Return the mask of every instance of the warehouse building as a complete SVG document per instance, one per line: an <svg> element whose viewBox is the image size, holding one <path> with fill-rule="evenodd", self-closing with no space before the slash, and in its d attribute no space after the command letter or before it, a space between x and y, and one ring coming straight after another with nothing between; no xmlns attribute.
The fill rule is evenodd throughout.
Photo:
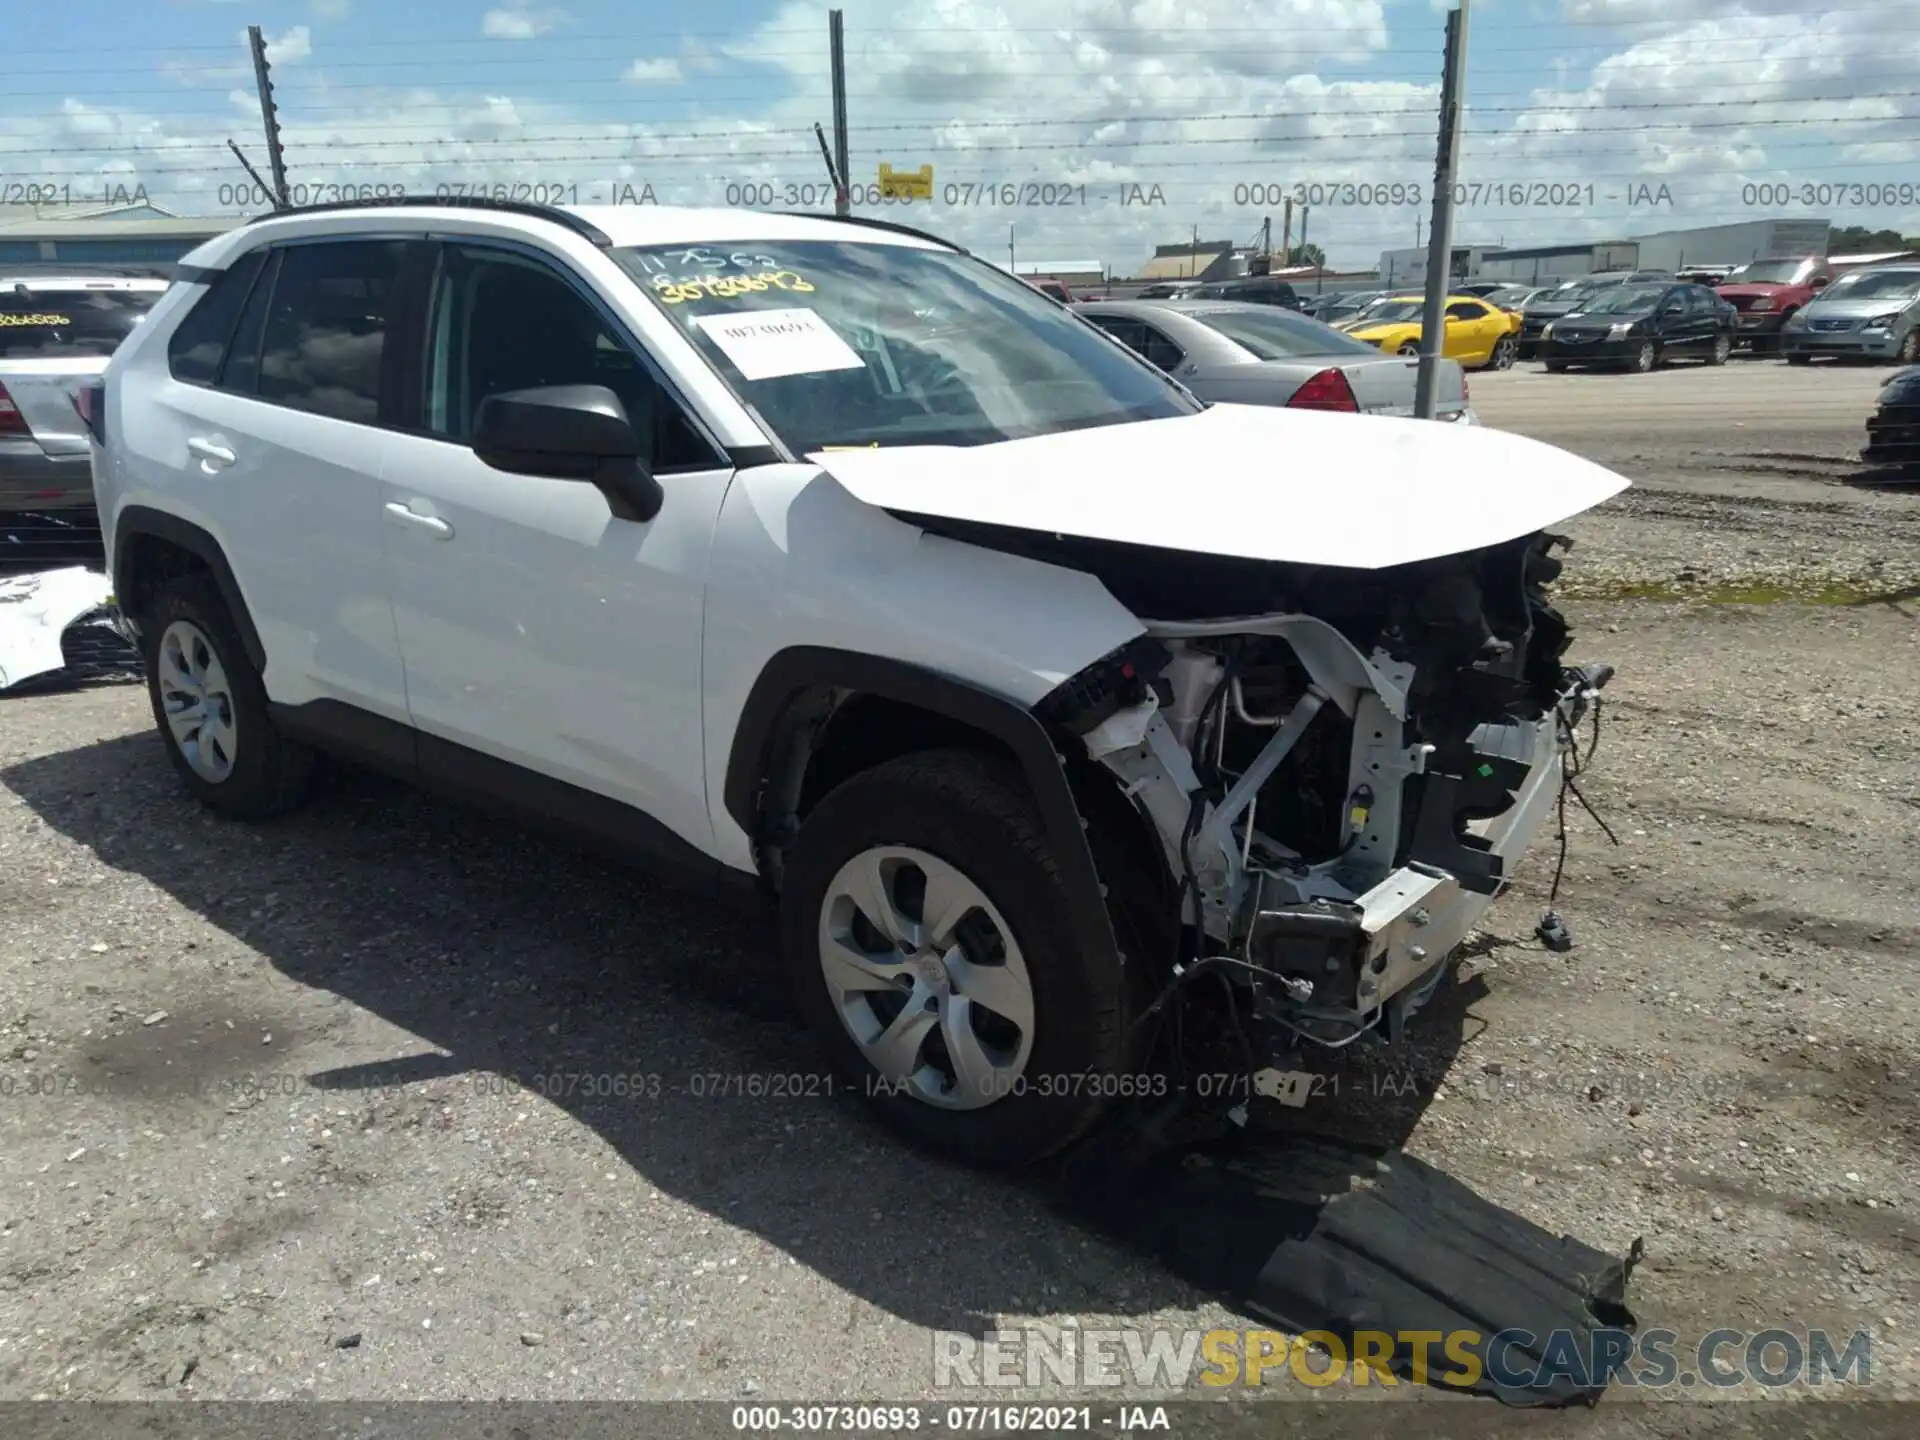
<svg viewBox="0 0 1920 1440"><path fill-rule="evenodd" d="M1071 260L1065 261L1015 262L1011 272L1022 279L1050 279L1059 281L1069 287L1102 285L1107 278L1104 262L1097 260Z"/></svg>
<svg viewBox="0 0 1920 1440"><path fill-rule="evenodd" d="M1472 271L1474 278L1537 284L1607 270L1656 269L1677 272L1691 266L1735 265L1762 258L1825 254L1832 226L1826 219L1762 219L1723 225L1663 231L1606 242L1487 250Z"/></svg>
<svg viewBox="0 0 1920 1440"><path fill-rule="evenodd" d="M1381 255L1377 273L1387 288L1423 287L1430 253L1425 245L1384 251ZM1486 258L1503 253L1498 246L1455 245L1451 252L1451 272L1454 278L1463 279L1480 273Z"/></svg>
<svg viewBox="0 0 1920 1440"><path fill-rule="evenodd" d="M199 244L240 224L239 217L182 218L148 203L105 207L0 204L0 263L25 263L62 260L90 264L166 264L175 262Z"/></svg>

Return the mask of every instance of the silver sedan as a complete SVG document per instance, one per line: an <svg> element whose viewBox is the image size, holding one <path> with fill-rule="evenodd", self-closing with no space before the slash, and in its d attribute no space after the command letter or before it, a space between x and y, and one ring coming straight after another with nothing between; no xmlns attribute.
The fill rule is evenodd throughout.
<svg viewBox="0 0 1920 1440"><path fill-rule="evenodd" d="M1233 403L1346 411L1372 415L1413 416L1418 362L1378 350L1319 322L1278 307L1209 300L1093 302L1075 306L1073 311L1173 376L1202 399ZM1441 360L1435 417L1475 424L1462 371L1457 361Z"/></svg>

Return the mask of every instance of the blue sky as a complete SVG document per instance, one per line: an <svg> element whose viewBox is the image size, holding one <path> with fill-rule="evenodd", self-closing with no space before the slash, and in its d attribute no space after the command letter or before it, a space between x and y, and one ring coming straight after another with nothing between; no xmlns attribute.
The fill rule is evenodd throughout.
<svg viewBox="0 0 1920 1440"><path fill-rule="evenodd" d="M226 138L263 161L242 32L254 22L275 42L275 81L296 185L406 188L503 183L583 202L648 196L665 203L820 203L824 171L809 126L829 120L825 5L729 0L676 8L598 0L145 0L66 0L9 7L10 98L0 122L0 185L51 187L77 201L141 184L156 203L185 213L255 209ZM845 0L854 180L871 184L879 163L935 166L936 202L918 217L971 243L1112 259L1187 235L1247 239L1286 192L1315 197L1309 232L1337 262L1371 263L1384 244L1412 244L1427 207L1444 11L1426 0ZM1456 221L1456 239L1536 243L1780 213L1920 230L1920 42L1907 0L1863 0L1815 11L1807 0L1481 0L1472 14L1463 181L1477 192Z"/></svg>

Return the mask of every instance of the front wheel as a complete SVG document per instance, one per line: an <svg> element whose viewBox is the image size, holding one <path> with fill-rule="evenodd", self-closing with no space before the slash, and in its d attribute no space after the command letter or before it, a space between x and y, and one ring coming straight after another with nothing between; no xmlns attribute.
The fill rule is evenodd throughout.
<svg viewBox="0 0 1920 1440"><path fill-rule="evenodd" d="M1550 373L1564 373L1567 368L1567 363L1559 360L1548 360L1544 362L1545 369Z"/></svg>
<svg viewBox="0 0 1920 1440"><path fill-rule="evenodd" d="M1656 368L1659 358L1655 344L1650 341L1645 341L1639 346L1630 362L1629 368L1635 373L1648 373Z"/></svg>
<svg viewBox="0 0 1920 1440"><path fill-rule="evenodd" d="M1920 359L1920 326L1909 330L1902 338L1896 353L1896 363L1903 365L1911 365Z"/></svg>
<svg viewBox="0 0 1920 1440"><path fill-rule="evenodd" d="M1785 355L1786 362L1791 365L1807 365L1811 363L1813 357L1809 353L1788 351Z"/></svg>
<svg viewBox="0 0 1920 1440"><path fill-rule="evenodd" d="M782 956L794 1004L844 1083L863 1094L890 1126L928 1147L976 1164L1010 1168L1043 1159L1083 1135L1124 1089L1125 988L1115 958L1084 955L1067 920L1068 898L1039 818L1016 773L969 751L928 751L891 761L843 782L809 813L787 857L781 901Z"/></svg>

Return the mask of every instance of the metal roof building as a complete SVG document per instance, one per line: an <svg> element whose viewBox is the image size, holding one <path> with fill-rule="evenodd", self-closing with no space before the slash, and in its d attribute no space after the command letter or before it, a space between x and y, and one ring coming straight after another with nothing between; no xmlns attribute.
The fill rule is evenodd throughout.
<svg viewBox="0 0 1920 1440"><path fill-rule="evenodd" d="M204 241L241 224L243 216L183 218L149 204L114 206L64 206L0 204L0 262L16 263L59 260L87 263L172 263Z"/></svg>

